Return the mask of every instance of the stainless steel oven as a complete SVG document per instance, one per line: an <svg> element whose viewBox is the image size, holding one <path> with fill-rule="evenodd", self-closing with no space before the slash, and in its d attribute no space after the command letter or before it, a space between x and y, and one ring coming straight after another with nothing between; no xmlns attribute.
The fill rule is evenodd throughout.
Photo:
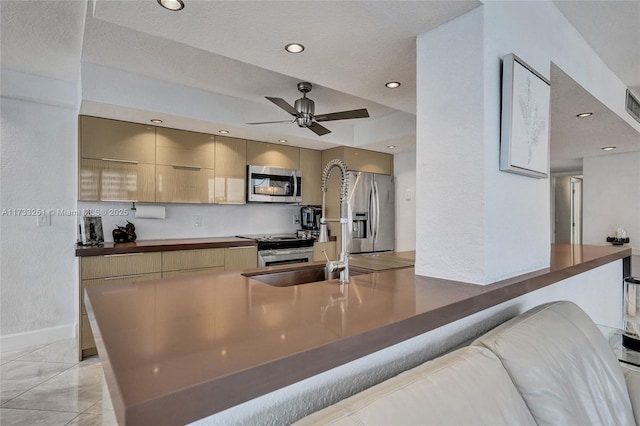
<svg viewBox="0 0 640 426"><path fill-rule="evenodd" d="M297 263L305 263L313 261L313 247L309 247L307 248L277 249L263 250L258 250L258 267L272 266L277 265Z"/></svg>
<svg viewBox="0 0 640 426"><path fill-rule="evenodd" d="M284 235L238 236L242 238L249 238L257 241L258 255L257 263L259 267L297 263L305 263L313 261L313 245L315 240L312 238L300 238L293 234L288 234Z"/></svg>

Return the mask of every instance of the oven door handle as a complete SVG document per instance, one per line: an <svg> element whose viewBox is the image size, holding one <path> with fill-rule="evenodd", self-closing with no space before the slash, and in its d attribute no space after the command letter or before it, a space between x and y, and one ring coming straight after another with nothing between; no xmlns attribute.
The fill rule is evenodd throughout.
<svg viewBox="0 0 640 426"><path fill-rule="evenodd" d="M282 249L276 249L264 250L257 252L262 256L268 256L289 255L294 255L306 253L312 253L313 249L311 246L306 248Z"/></svg>

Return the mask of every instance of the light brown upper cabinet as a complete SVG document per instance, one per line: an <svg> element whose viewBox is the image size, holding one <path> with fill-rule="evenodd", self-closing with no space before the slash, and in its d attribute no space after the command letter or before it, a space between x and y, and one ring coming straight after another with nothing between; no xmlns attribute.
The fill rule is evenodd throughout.
<svg viewBox="0 0 640 426"><path fill-rule="evenodd" d="M79 116L80 154L78 199L84 201L155 201L155 128L150 126L87 116Z"/></svg>
<svg viewBox="0 0 640 426"><path fill-rule="evenodd" d="M322 202L321 181L322 169L322 156L320 151L310 149L300 148L299 166L302 171L302 204L309 205L320 205Z"/></svg>
<svg viewBox="0 0 640 426"><path fill-rule="evenodd" d="M221 204L242 204L246 203L246 177L247 141L242 139L217 136L215 138L215 202Z"/></svg>
<svg viewBox="0 0 640 426"><path fill-rule="evenodd" d="M155 164L140 164L120 161L87 159L82 158L79 164L79 191L78 196L80 201L155 201Z"/></svg>
<svg viewBox="0 0 640 426"><path fill-rule="evenodd" d="M276 167L291 169L295 170L299 169L299 148L290 146L252 141L247 141L246 165L254 165Z"/></svg>
<svg viewBox="0 0 640 426"><path fill-rule="evenodd" d="M156 164L182 167L189 168L214 169L214 136L202 133L158 127L156 130Z"/></svg>
<svg viewBox="0 0 640 426"><path fill-rule="evenodd" d="M156 202L179 203L213 203L215 199L214 180L214 137L208 134L157 127L156 132Z"/></svg>
<svg viewBox="0 0 640 426"><path fill-rule="evenodd" d="M125 161L150 164L155 164L155 128L151 126L88 116L80 116L80 157L91 159Z"/></svg>
<svg viewBox="0 0 640 426"><path fill-rule="evenodd" d="M323 167L329 160L337 158L345 161L349 170L377 173L382 174L393 175L393 156L389 154L349 147L336 147L322 152L322 163Z"/></svg>

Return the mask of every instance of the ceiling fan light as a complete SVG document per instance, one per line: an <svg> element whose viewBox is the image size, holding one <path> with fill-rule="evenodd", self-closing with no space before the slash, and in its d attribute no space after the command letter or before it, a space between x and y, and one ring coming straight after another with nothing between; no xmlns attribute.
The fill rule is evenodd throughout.
<svg viewBox="0 0 640 426"><path fill-rule="evenodd" d="M159 119L151 119L150 121L153 123L158 124L163 123L163 120Z"/></svg>
<svg viewBox="0 0 640 426"><path fill-rule="evenodd" d="M287 143L287 140L285 139L279 139L278 142L281 143Z"/></svg>
<svg viewBox="0 0 640 426"><path fill-rule="evenodd" d="M164 8L171 11L178 11L183 9L184 8L184 4L182 0L157 0L158 4L159 4Z"/></svg>
<svg viewBox="0 0 640 426"><path fill-rule="evenodd" d="M594 114L591 112L584 112L576 115L579 118L583 118L588 117Z"/></svg>
<svg viewBox="0 0 640 426"><path fill-rule="evenodd" d="M396 145L388 145L387 148L391 149L395 149L396 147Z"/></svg>
<svg viewBox="0 0 640 426"><path fill-rule="evenodd" d="M600 148L605 151L610 151L616 149L616 147L614 146L607 146Z"/></svg>
<svg viewBox="0 0 640 426"><path fill-rule="evenodd" d="M392 81L385 83L385 85L388 88L398 88L401 84L400 82L396 81Z"/></svg>
<svg viewBox="0 0 640 426"><path fill-rule="evenodd" d="M285 50L290 53L300 53L305 50L305 46L299 43L290 43L285 46Z"/></svg>
<svg viewBox="0 0 640 426"><path fill-rule="evenodd" d="M223 134L228 134L231 132L228 130L223 129L218 131L220 132L218 133Z"/></svg>

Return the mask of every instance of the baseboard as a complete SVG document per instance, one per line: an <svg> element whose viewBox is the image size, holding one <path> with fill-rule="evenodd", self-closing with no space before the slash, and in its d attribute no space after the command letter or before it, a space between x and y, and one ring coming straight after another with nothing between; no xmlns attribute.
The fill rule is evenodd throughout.
<svg viewBox="0 0 640 426"><path fill-rule="evenodd" d="M77 337L76 324L68 324L60 326L7 335L0 336L0 351L5 352L18 350L29 347L43 345L57 341Z"/></svg>

